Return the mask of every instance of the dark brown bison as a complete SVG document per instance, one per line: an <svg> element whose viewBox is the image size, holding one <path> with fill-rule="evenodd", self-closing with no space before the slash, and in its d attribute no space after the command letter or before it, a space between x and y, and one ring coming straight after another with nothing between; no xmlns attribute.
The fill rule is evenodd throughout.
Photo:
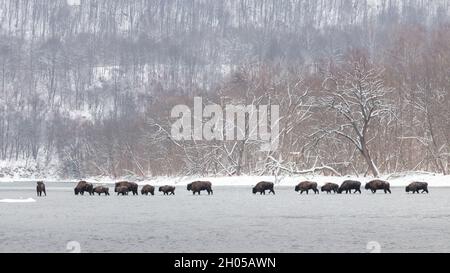
<svg viewBox="0 0 450 273"><path fill-rule="evenodd" d="M102 186L98 186L93 189L94 193L98 193L96 194L101 195L102 193L106 195L110 195L109 192L109 188L107 187Z"/></svg>
<svg viewBox="0 0 450 273"><path fill-rule="evenodd" d="M212 185L212 183L208 181L197 181L190 183L187 185L187 189L188 191L192 191L194 195L198 192L199 196L201 191L206 190L208 193L208 195L213 194Z"/></svg>
<svg viewBox="0 0 450 273"><path fill-rule="evenodd" d="M85 181L80 181L74 189L74 191L75 195L82 194L80 195L84 195L84 192L88 192L91 196L92 195L94 194L93 190L93 186L92 184Z"/></svg>
<svg viewBox="0 0 450 273"><path fill-rule="evenodd" d="M327 194L331 193L332 192L336 193L338 191L339 185L334 183L327 183L321 187L321 191L323 192L327 192Z"/></svg>
<svg viewBox="0 0 450 273"><path fill-rule="evenodd" d="M385 194L387 193L391 193L390 186L390 185L388 182L380 180L374 180L365 184L365 189L367 190L371 189L372 193L376 193L377 190L383 190Z"/></svg>
<svg viewBox="0 0 450 273"><path fill-rule="evenodd" d="M118 187L120 187L124 186L128 188L128 191L130 191L134 194L132 195L138 195L138 184L137 184L133 182L121 181L123 182L119 182L115 183L115 192L118 192Z"/></svg>
<svg viewBox="0 0 450 273"><path fill-rule="evenodd" d="M419 193L419 190L423 190L422 191L421 193L425 193L423 192L429 193L428 188L428 183L424 182L414 182L410 184L405 188L406 192Z"/></svg>
<svg viewBox="0 0 450 273"><path fill-rule="evenodd" d="M159 192L163 192L164 195L175 195L175 188L174 186L170 186L167 185L159 187Z"/></svg>
<svg viewBox="0 0 450 273"><path fill-rule="evenodd" d="M295 187L295 191L297 192L301 191L300 192L301 195L304 191L305 192L308 194L309 194L309 190L313 190L315 194L319 194L319 190L317 188L317 184L316 182L304 181L305 182L301 182Z"/></svg>
<svg viewBox="0 0 450 273"><path fill-rule="evenodd" d="M268 182L262 181L264 182L260 182L255 185L252 190L253 194L260 193L260 195L263 194L265 195L266 190L268 190L270 195L270 193L273 193L275 195L274 187L274 183L270 182Z"/></svg>
<svg viewBox="0 0 450 273"><path fill-rule="evenodd" d="M145 185L141 190L141 194L144 195L148 195L150 193L153 197L154 193L155 187L150 185Z"/></svg>
<svg viewBox="0 0 450 273"><path fill-rule="evenodd" d="M36 189L37 193L37 196L42 196L42 194L43 192L46 197L46 190L44 182L40 181L38 182L37 183Z"/></svg>
<svg viewBox="0 0 450 273"><path fill-rule="evenodd" d="M359 181L347 180L345 181L344 181L338 189L337 193L341 194L341 193L345 191L347 194L352 192L350 191L354 189L354 193L359 192L361 195L361 189L360 191L361 185L361 184Z"/></svg>
<svg viewBox="0 0 450 273"><path fill-rule="evenodd" d="M130 191L128 187L126 186L121 186L117 187L115 191L117 192L117 195L128 195L129 191Z"/></svg>

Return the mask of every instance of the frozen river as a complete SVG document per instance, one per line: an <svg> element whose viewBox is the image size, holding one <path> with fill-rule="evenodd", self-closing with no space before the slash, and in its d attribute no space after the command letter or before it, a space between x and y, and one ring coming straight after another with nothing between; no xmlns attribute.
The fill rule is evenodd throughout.
<svg viewBox="0 0 450 273"><path fill-rule="evenodd" d="M394 188L391 196L380 193L374 195L364 191L362 195L299 195L290 188L275 188L277 195L261 196L251 194L251 187L214 187L214 196L194 196L185 190L185 186L178 186L175 196L163 196L158 192L153 196L117 196L113 194L114 188L110 186L111 196L74 196L72 183L47 183L48 197L35 198L35 183L16 183L0 183L0 199L34 198L37 202L27 203L0 203L0 252L67 252L67 243L73 241L78 242L82 252L368 252L367 243L380 247L381 252L450 252L450 188L431 188L429 195L424 194L418 195L406 194L402 188Z"/></svg>

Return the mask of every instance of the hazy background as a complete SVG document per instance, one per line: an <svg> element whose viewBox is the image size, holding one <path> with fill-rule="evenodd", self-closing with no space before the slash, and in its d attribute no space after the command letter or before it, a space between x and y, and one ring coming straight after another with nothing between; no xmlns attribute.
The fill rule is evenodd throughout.
<svg viewBox="0 0 450 273"><path fill-rule="evenodd" d="M77 178L96 175L125 176L177 175L289 174L313 170L333 174L373 174L417 170L448 173L450 164L450 21L450 1L270 0L190 0L130 1L0 0L0 175L31 174ZM222 142L175 142L170 137L170 109L177 104L192 104L193 95L202 96L205 103L280 104L281 114L280 149L269 153L258 152L259 143L250 140Z"/></svg>

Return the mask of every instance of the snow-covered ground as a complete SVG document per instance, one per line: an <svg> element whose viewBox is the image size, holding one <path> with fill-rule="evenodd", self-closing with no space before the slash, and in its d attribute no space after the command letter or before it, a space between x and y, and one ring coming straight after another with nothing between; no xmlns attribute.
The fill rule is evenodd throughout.
<svg viewBox="0 0 450 273"><path fill-rule="evenodd" d="M0 199L0 203L29 203L36 202L36 200L32 198L28 198L26 199Z"/></svg>
<svg viewBox="0 0 450 273"><path fill-rule="evenodd" d="M296 175L292 176L280 176L276 178L273 176L242 176L220 177L197 177L193 176L177 177L153 177L144 179L140 178L125 177L115 179L103 176L99 177L84 178L82 179L95 184L103 184L105 185L112 184L118 181L133 181L141 185L149 184L157 186L164 185L175 185L182 186L196 180L211 181L214 186L251 186L261 181L268 181L273 182L278 186L295 186L300 182L305 180L317 182L319 186L329 182L340 184L345 180L357 180L362 182L363 184L374 179L373 177L353 176L343 176L303 175ZM392 187L403 187L414 181L427 182L430 187L450 187L450 175L446 175L424 172L405 172L395 174L383 175L380 179L389 181ZM54 177L33 177L31 174L30 178L1 176L0 181L5 183L9 182L34 181L41 180L49 183L56 182L76 182L80 180L76 179L64 180Z"/></svg>

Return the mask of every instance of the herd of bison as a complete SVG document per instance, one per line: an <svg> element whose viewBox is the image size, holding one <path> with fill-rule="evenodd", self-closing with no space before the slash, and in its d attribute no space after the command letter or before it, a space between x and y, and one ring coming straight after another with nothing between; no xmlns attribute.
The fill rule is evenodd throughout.
<svg viewBox="0 0 450 273"><path fill-rule="evenodd" d="M332 183L326 183L320 189L320 191L328 193L336 193L340 194L344 192L347 194L356 193L361 193L361 181L346 180L340 185ZM79 181L74 190L75 195L84 195L85 191L91 195L100 194L109 195L109 188L102 186L93 187L94 185L85 181ZM115 187L114 191L119 195L128 195L130 192L134 195L138 195L138 184L133 182L128 182L124 181L115 183ZM187 190L192 192L195 196L197 192L199 196L201 191L205 191L209 194L213 194L212 185L210 181L195 181L187 185ZM391 193L390 186L388 182L381 180L374 180L365 184L365 189L375 193L380 189L386 193ZM304 181L295 186L295 191L302 195L305 191L307 195L311 190L315 194L319 194L318 184L316 182ZM270 182L259 182L252 189L253 194L259 193L264 195L267 191L275 195L274 187L274 183ZM428 193L428 184L425 182L414 182L405 187L406 192L419 193ZM158 191L166 195L175 195L175 187L166 185L159 187ZM141 195L154 195L155 191L155 187L151 185L146 185L141 188ZM38 196L46 195L45 184L42 182L37 182L36 192Z"/></svg>

